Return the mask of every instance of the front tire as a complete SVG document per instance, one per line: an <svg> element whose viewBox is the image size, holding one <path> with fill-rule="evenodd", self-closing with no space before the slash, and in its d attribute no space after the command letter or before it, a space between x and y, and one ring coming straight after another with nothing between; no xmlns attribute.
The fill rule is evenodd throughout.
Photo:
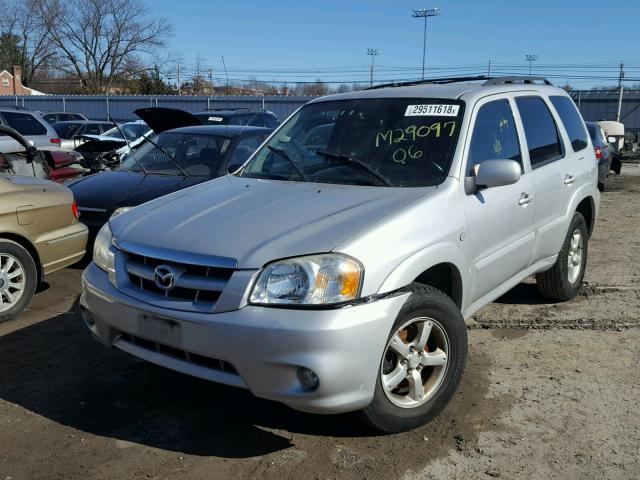
<svg viewBox="0 0 640 480"><path fill-rule="evenodd" d="M569 300L576 296L581 286L585 273L588 251L588 239L589 235L586 221L581 213L575 212L566 237L555 264L550 270L535 275L539 291L544 296L552 299L564 301Z"/></svg>
<svg viewBox="0 0 640 480"><path fill-rule="evenodd" d="M419 284L411 284L406 289L412 293L398 315L390 334L380 365L373 399L370 405L362 411L364 420L376 430L386 433L395 433L412 429L423 425L439 415L452 398L461 380L467 356L467 332L460 310L450 298L442 292L432 287Z"/></svg>
<svg viewBox="0 0 640 480"><path fill-rule="evenodd" d="M611 165L611 170L612 170L618 175L620 175L621 171L622 163L620 159L616 157L615 156L612 160Z"/></svg>
<svg viewBox="0 0 640 480"><path fill-rule="evenodd" d="M0 239L0 323L11 320L26 308L34 294L37 283L37 271L35 262L27 250L19 244L10 240Z"/></svg>

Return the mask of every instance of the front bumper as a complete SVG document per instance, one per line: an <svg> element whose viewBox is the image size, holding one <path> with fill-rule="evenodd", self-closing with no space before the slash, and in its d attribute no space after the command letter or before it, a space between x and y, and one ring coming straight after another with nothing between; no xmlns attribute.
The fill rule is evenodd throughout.
<svg viewBox="0 0 640 480"><path fill-rule="evenodd" d="M211 314L162 309L140 301L119 291L109 282L107 274L92 263L84 272L81 305L85 322L94 336L107 346L114 346L146 360L187 374L226 384L249 389L255 396L281 402L301 411L331 414L357 410L366 407L372 399L383 352L394 321L409 294L405 293L350 307L322 310L310 310L271 308L250 305L234 311ZM305 390L300 383L297 374L299 367L309 368L317 374L320 386L314 391ZM203 357L211 361L202 362Z"/></svg>

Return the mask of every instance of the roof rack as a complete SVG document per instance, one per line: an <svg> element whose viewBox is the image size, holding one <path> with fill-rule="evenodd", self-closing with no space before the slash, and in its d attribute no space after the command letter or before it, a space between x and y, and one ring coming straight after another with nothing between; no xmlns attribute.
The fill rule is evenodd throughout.
<svg viewBox="0 0 640 480"><path fill-rule="evenodd" d="M365 89L370 90L391 87L398 87L411 86L425 84L445 84L463 82L477 81L484 80L483 86L506 84L535 84L535 82L541 82L546 85L553 85L550 81L544 77L524 76L491 77L483 75L478 76L470 76L448 77L436 78L421 80L402 82L396 82L376 85Z"/></svg>

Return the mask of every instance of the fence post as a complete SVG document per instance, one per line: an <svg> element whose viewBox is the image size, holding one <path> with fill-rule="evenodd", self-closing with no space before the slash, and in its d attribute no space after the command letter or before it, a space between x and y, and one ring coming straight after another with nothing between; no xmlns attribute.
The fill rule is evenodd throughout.
<svg viewBox="0 0 640 480"><path fill-rule="evenodd" d="M109 104L109 99L107 95L106 100L106 104L107 120L108 120L110 115Z"/></svg>
<svg viewBox="0 0 640 480"><path fill-rule="evenodd" d="M66 112L66 100L64 96L62 98L63 112Z"/></svg>

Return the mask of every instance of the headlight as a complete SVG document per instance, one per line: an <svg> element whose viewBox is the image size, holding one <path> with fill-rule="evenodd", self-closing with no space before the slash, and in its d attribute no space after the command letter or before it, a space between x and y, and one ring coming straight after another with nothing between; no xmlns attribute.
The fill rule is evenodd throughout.
<svg viewBox="0 0 640 480"><path fill-rule="evenodd" d="M106 223L100 230L94 243L93 254L93 261L98 267L108 272L109 262L109 249L112 243L112 238L113 238L109 223Z"/></svg>
<svg viewBox="0 0 640 480"><path fill-rule="evenodd" d="M112 214L110 218L111 219L117 216L127 212L131 210L136 207L128 206L126 207L121 207L116 209Z"/></svg>
<svg viewBox="0 0 640 480"><path fill-rule="evenodd" d="M279 304L312 305L334 304L355 299L359 296L363 268L358 262L351 258L340 254L321 254L281 260L268 264L259 275L251 293L250 302L256 304Z"/></svg>

